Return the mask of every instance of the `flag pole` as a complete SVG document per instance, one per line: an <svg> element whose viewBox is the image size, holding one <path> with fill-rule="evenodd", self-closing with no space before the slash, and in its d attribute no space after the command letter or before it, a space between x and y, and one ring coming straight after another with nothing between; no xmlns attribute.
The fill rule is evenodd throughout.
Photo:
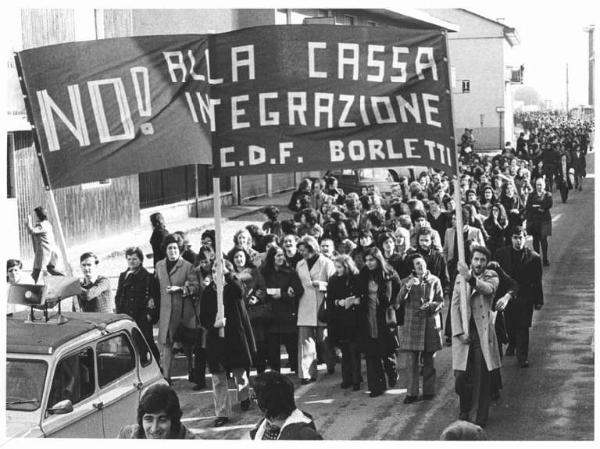
<svg viewBox="0 0 600 449"><path fill-rule="evenodd" d="M447 65L447 72L449 89L447 92L451 108L451 121L450 125L451 131L451 139L454 144L456 177L454 181L454 194L456 222L456 235L458 250L458 255L459 263L465 263L462 209L460 186L459 155L457 147L453 120L454 114L454 105L452 101L452 95L451 91L452 87L451 70L450 58L448 48L448 35L446 30L444 30L445 44L446 50L445 61ZM460 284L460 308L462 325L464 334L468 337L469 333L467 288L465 280L460 276L455 277Z"/></svg>
<svg viewBox="0 0 600 449"><path fill-rule="evenodd" d="M213 177L213 206L215 225L215 252L216 274L215 282L217 290L217 314L215 323L221 323L224 317L223 291L224 287L223 266L223 253L221 249L222 241L222 230L221 205L220 182L220 177ZM219 327L219 336L224 338L224 327Z"/></svg>
<svg viewBox="0 0 600 449"><path fill-rule="evenodd" d="M59 250L63 261L65 271L68 277L73 277L73 272L68 257L66 241L63 230L62 225L55 198L54 192L51 186L39 139L38 131L34 124L32 111L24 79L22 75L22 70L20 60L17 53L14 54L16 68L26 110L27 115L32 131L34 146L38 160L42 177L43 184L48 195L50 212L56 226ZM73 301L72 308L75 312L79 309L77 301Z"/></svg>

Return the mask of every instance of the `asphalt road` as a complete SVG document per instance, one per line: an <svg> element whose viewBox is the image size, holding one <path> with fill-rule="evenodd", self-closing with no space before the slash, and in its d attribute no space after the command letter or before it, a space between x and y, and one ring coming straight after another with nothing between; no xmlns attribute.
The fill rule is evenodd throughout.
<svg viewBox="0 0 600 449"><path fill-rule="evenodd" d="M520 369L514 357L504 358L502 372L504 387L500 399L492 404L486 432L491 440L591 440L594 436L594 355L593 350L594 304L594 181L588 178L584 192L572 192L567 203L562 205L558 192L554 194L554 226L550 244L550 266L544 269L545 306L541 311L535 312L530 345L530 369ZM450 347L436 353L437 393L434 400L405 405L402 401L406 391L403 386L404 374L400 373L399 387L377 398L369 398L365 389L355 392L340 389L339 364L336 375L327 375L325 367L320 366L318 382L301 387L295 377L297 406L314 416L318 428L326 439L395 440L436 440L444 428L458 417L458 399L455 393ZM179 355L174 383L184 407L184 423L202 438L247 439L247 432L261 417L255 404L249 412L242 412L237 404L230 424L216 430L211 427L214 416L211 389L194 393L187 379L184 359ZM244 217L245 223L255 217ZM363 364L363 377L367 373Z"/></svg>

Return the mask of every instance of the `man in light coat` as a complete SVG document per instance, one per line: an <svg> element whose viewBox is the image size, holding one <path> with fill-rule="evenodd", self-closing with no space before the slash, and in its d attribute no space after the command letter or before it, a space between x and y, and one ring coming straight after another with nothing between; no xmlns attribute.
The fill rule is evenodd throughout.
<svg viewBox="0 0 600 449"><path fill-rule="evenodd" d="M297 243L298 250L302 255L303 259L298 262L296 269L305 292L299 299L297 324L298 328L298 374L303 385L316 380L317 372L317 346L322 357L327 365L329 373L333 373L335 366L335 359L333 350L326 338L326 324L318 320L318 312L323 302L329 278L335 273L334 263L326 257L320 254L320 249L317 240L311 236L305 236Z"/></svg>
<svg viewBox="0 0 600 449"><path fill-rule="evenodd" d="M499 282L496 272L485 269L491 258L489 250L482 246L472 246L470 267L463 263L458 264L459 274L455 283L451 306L452 310L452 345L453 367L455 374L455 389L460 399L460 412L459 419L472 421L483 428L487 423L491 394L491 377L490 372L500 367L501 363L494 323L493 301ZM461 281L466 282L466 321L461 310Z"/></svg>

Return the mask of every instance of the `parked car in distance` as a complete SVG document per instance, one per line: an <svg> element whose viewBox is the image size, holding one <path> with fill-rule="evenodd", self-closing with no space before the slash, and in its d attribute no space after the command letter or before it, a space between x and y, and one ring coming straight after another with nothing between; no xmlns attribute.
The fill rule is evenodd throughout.
<svg viewBox="0 0 600 449"><path fill-rule="evenodd" d="M122 314L92 313L63 313L64 321L60 324L29 320L31 312L23 311L7 316L6 404L7 420L7 438L23 437L115 438L123 425L135 423L137 419L137 409L142 390L156 383L166 383L142 333L130 317ZM36 318L41 318L41 312L37 311Z"/></svg>

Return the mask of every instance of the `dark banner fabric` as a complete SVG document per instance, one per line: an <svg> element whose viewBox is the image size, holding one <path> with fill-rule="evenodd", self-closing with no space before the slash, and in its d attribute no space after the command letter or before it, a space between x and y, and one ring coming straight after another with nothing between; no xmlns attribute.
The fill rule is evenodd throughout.
<svg viewBox="0 0 600 449"><path fill-rule="evenodd" d="M445 35L440 31L356 26L288 25L249 28L223 34L132 37L63 44L23 51L18 55L33 120L53 188L186 164L212 164L219 176L361 167L416 165L456 171Z"/></svg>

